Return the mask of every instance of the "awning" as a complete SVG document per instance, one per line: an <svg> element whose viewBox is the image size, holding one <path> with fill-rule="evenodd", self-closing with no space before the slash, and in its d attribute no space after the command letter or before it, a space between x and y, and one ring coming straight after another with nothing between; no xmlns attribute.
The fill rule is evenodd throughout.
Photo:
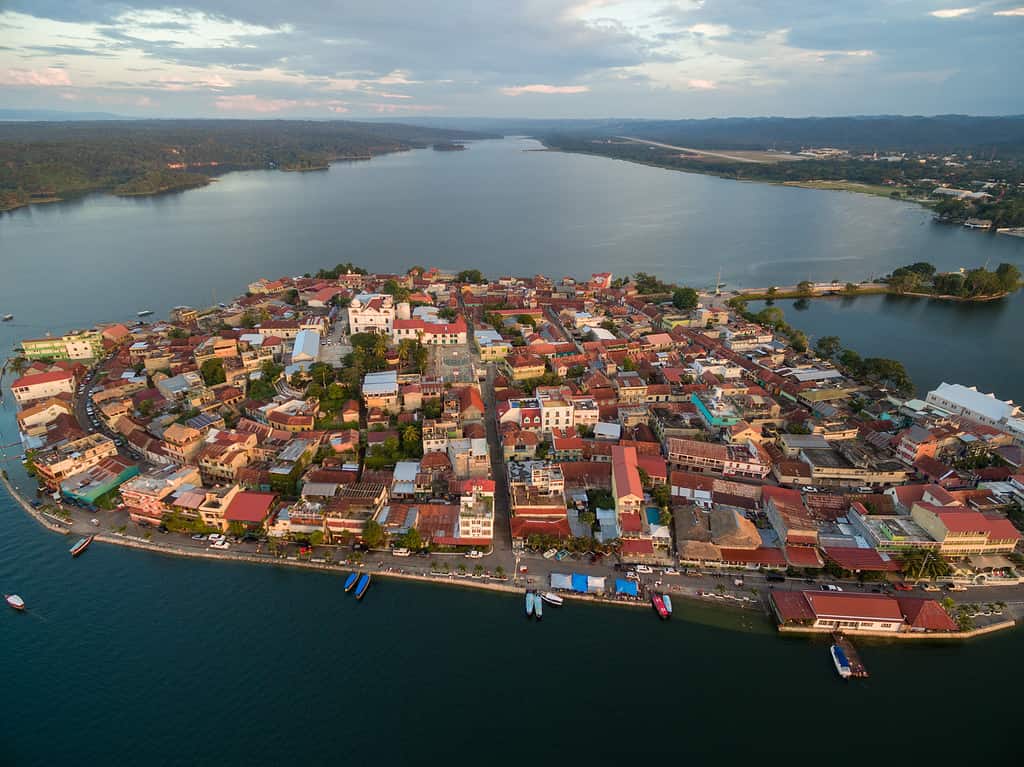
<svg viewBox="0 0 1024 767"><path fill-rule="evenodd" d="M569 590L573 587L571 575L556 573L550 573L550 584L552 589L558 589Z"/></svg>
<svg viewBox="0 0 1024 767"><path fill-rule="evenodd" d="M588 578L586 575L574 573L571 577L572 585L572 590L582 593L588 593Z"/></svg>
<svg viewBox="0 0 1024 767"><path fill-rule="evenodd" d="M632 596L638 596L638 585L636 582L628 580L616 579L615 584L616 594Z"/></svg>

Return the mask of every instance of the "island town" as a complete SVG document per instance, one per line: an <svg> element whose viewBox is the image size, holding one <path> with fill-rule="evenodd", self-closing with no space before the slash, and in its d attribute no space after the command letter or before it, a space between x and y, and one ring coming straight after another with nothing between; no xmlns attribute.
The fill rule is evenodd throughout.
<svg viewBox="0 0 1024 767"><path fill-rule="evenodd" d="M672 596L764 611L784 633L943 639L973 636L1015 625L1024 592L1024 415L1012 402L956 382L918 394L897 361L863 358L830 336L811 344L771 306L753 314L742 300L662 282L653 276L503 277L416 267L403 274L372 274L349 263L314 274L253 281L242 297L203 309L178 305L162 320L143 309L135 320L24 340L7 366L29 487L3 479L37 520L76 539L76 556L94 539L174 554L337 570L362 598L372 577L405 577L527 594L527 612L540 618L542 605L578 599L654 606L661 618L672 612Z"/></svg>

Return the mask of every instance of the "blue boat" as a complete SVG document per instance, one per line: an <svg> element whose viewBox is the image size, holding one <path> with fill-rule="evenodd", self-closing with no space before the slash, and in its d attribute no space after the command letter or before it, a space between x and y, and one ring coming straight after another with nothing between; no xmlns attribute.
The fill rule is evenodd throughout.
<svg viewBox="0 0 1024 767"><path fill-rule="evenodd" d="M837 644L833 644L830 649L830 653L837 672L842 679L849 679L852 675L852 671L848 660L842 648Z"/></svg>
<svg viewBox="0 0 1024 767"><path fill-rule="evenodd" d="M347 577L344 584L344 591L347 593L352 590L356 583L358 579L359 575L357 572L351 572Z"/></svg>
<svg viewBox="0 0 1024 767"><path fill-rule="evenodd" d="M535 609L536 598L533 591L527 591L525 597L525 613L527 617L531 617L534 613Z"/></svg>
<svg viewBox="0 0 1024 767"><path fill-rule="evenodd" d="M361 600L370 585L371 576L367 573L363 573L359 578L355 593L357 600Z"/></svg>
<svg viewBox="0 0 1024 767"><path fill-rule="evenodd" d="M662 600L669 617L671 617L673 611L671 597L667 594L662 594Z"/></svg>
<svg viewBox="0 0 1024 767"><path fill-rule="evenodd" d="M543 614L543 601L539 594L534 594L534 612L535 616L538 621L542 620Z"/></svg>

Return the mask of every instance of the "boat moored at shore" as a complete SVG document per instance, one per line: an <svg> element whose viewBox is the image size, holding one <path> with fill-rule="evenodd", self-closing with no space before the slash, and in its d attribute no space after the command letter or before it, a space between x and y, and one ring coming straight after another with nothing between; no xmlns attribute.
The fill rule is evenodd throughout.
<svg viewBox="0 0 1024 767"><path fill-rule="evenodd" d="M367 591L370 584L371 578L370 574L364 573L359 578L355 593L356 599L361 600Z"/></svg>
<svg viewBox="0 0 1024 767"><path fill-rule="evenodd" d="M652 606L659 617L663 620L667 619L669 615L661 595L655 592L651 597Z"/></svg>
<svg viewBox="0 0 1024 767"><path fill-rule="evenodd" d="M851 678L852 674L849 662L841 647L837 643L830 646L830 653L837 672L841 678L846 679Z"/></svg>
<svg viewBox="0 0 1024 767"><path fill-rule="evenodd" d="M351 591L355 587L357 580L358 582L359 574L356 572L351 572L346 578L344 585L344 592L347 593Z"/></svg>
<svg viewBox="0 0 1024 767"><path fill-rule="evenodd" d="M532 590L525 593L525 616L530 617L534 615L537 598L535 594Z"/></svg>
<svg viewBox="0 0 1024 767"><path fill-rule="evenodd" d="M668 616L671 617L673 610L672 601L670 595L666 594L662 594L661 597Z"/></svg>
<svg viewBox="0 0 1024 767"><path fill-rule="evenodd" d="M562 606L564 603L564 598L550 591L548 592L544 592L540 594L541 600L553 606L558 607Z"/></svg>
<svg viewBox="0 0 1024 767"><path fill-rule="evenodd" d="M95 537L91 535L80 539L70 548L69 552L72 557L78 557L92 542Z"/></svg>

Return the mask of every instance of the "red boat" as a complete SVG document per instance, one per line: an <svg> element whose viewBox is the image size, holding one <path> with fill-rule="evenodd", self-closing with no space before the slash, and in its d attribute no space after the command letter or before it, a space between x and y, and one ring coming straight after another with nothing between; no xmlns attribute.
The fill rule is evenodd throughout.
<svg viewBox="0 0 1024 767"><path fill-rule="evenodd" d="M660 594L654 593L651 598L652 605L655 610L661 619L665 620L669 617L669 613Z"/></svg>
<svg viewBox="0 0 1024 767"><path fill-rule="evenodd" d="M72 557L77 557L90 545L94 538L94 536L90 535L77 541L69 550Z"/></svg>

